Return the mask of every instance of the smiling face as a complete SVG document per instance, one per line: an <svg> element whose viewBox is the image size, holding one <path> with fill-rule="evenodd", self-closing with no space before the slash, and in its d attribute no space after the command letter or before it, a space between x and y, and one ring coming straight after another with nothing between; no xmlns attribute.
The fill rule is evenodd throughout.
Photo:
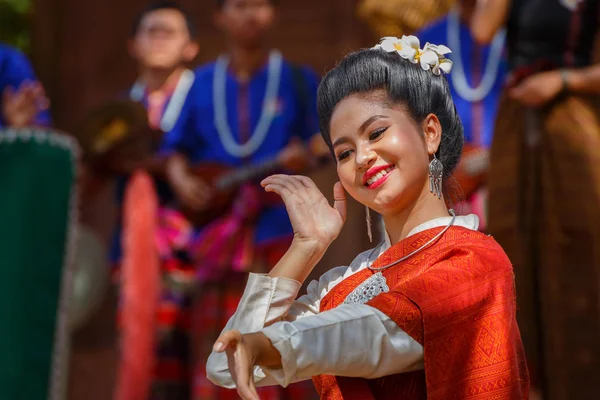
<svg viewBox="0 0 600 400"><path fill-rule="evenodd" d="M401 104L391 106L385 101L386 93L378 90L367 94L355 94L344 99L337 105L331 119L330 133L337 161L337 169L340 180L346 190L352 197L383 215L400 212L408 208L426 196L432 196L429 191L428 170L431 155L437 151L441 133L441 127L437 118L432 113L421 123L416 122Z"/></svg>
<svg viewBox="0 0 600 400"><path fill-rule="evenodd" d="M130 44L130 51L133 57L144 67L156 69L168 69L173 68L185 62L190 62L197 55L198 47L191 39L185 17L180 11L173 9L159 9L148 13L142 18L138 29Z"/></svg>

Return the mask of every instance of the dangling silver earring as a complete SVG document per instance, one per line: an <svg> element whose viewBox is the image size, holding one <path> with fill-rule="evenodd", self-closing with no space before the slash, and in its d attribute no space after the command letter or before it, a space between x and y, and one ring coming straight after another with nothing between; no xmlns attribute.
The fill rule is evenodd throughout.
<svg viewBox="0 0 600 400"><path fill-rule="evenodd" d="M365 206L366 213L366 217L367 231L370 242L372 243L372 222L370 214L370 210L368 206Z"/></svg>
<svg viewBox="0 0 600 400"><path fill-rule="evenodd" d="M442 192L443 165L439 159L438 160L435 154L434 154L432 159L429 165L429 170L430 192L438 197L438 199L441 198Z"/></svg>

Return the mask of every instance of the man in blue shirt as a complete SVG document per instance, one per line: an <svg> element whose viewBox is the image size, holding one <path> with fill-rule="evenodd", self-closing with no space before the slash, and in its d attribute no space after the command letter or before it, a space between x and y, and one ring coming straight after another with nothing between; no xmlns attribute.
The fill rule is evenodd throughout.
<svg viewBox="0 0 600 400"><path fill-rule="evenodd" d="M42 86L38 81L26 56L16 49L8 45L0 43L0 128L7 126L16 127L35 125L50 125L50 116L48 110L49 103Z"/></svg>
<svg viewBox="0 0 600 400"><path fill-rule="evenodd" d="M307 162L309 145L322 152L315 104L318 78L310 69L293 65L283 59L280 51L268 49L266 41L275 19L276 7L270 0L226 0L218 2L217 25L227 36L229 48L218 60L195 70L184 102L176 102L178 118L165 120L176 96L172 96L158 125L166 132L158 158L168 157L166 174L174 196L161 200L156 241L159 257L160 271L147 271L152 274L159 273L162 284L159 293L144 293L143 303L157 299L156 347L150 398L187 399L191 398L208 399L231 398L231 393L215 386L207 380L204 367L214 341L235 309L243 290L248 270L266 271L277 262L290 243L293 233L284 205L277 196L265 194L258 184L260 175L247 172L297 171ZM202 221L194 217L225 200L210 184L212 177L232 170L237 170L237 177L248 174L230 204L208 213L210 219ZM289 389L270 388L262 390L260 398L271 399L287 398L309 399L314 390L310 384ZM148 105L151 120L152 92L139 90L140 82L131 91L132 96L147 93L139 99ZM200 178L193 170L212 164L211 173ZM124 286L139 287L145 276L136 275ZM130 191L127 198L142 198L143 194L132 196ZM148 22L156 12L142 20ZM151 81L143 82L149 90ZM130 268L127 260L122 268ZM143 32L143 21L138 36Z"/></svg>
<svg viewBox="0 0 600 400"><path fill-rule="evenodd" d="M196 224L195 232L185 252L200 282L193 313L199 322L193 336L197 347L194 377L194 393L196 398L217 399L232 395L207 380L204 369L212 344L235 309L243 290L248 270L266 272L274 265L289 246L293 233L284 205L277 197L268 195L259 187L260 177L278 171L298 172L312 159L310 153L328 154L321 141L316 110L316 94L319 78L311 69L286 62L279 50L269 48L267 40L276 17L275 0L220 0L214 21L227 38L228 48L216 61L196 69L196 80L177 124L166 136L163 151L171 155L166 171L171 185L180 200L180 209L200 213L221 201L218 191L210 187L211 174L200 177L193 171L197 167L210 164L214 175L233 170L260 171L243 185L232 205L219 216L206 223ZM311 398L315 391L309 385L303 384L289 389L265 388L261 398ZM181 257L180 253L173 253L171 259Z"/></svg>

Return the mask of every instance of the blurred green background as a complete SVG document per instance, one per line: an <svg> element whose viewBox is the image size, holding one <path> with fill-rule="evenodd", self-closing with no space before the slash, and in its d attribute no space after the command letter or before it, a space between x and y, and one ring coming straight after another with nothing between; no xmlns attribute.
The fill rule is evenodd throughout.
<svg viewBox="0 0 600 400"><path fill-rule="evenodd" d="M29 17L31 13L32 5L32 0L0 0L0 41L13 45L25 52L28 52L30 48L29 21Z"/></svg>

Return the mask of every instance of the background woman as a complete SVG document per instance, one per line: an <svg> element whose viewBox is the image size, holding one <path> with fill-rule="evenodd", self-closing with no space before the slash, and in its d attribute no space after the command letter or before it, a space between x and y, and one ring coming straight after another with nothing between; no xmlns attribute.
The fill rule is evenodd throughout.
<svg viewBox="0 0 600 400"><path fill-rule="evenodd" d="M600 102L600 65L593 64L593 46L598 30L600 3L596 0L495 0L479 3L472 26L473 34L478 41L487 42L506 22L509 65L509 78L500 108L491 151L489 222L489 231L504 248L515 267L520 313L519 321L532 374L532 383L543 390L544 399L600 398L600 383L596 378L600 372L600 249Z"/></svg>

